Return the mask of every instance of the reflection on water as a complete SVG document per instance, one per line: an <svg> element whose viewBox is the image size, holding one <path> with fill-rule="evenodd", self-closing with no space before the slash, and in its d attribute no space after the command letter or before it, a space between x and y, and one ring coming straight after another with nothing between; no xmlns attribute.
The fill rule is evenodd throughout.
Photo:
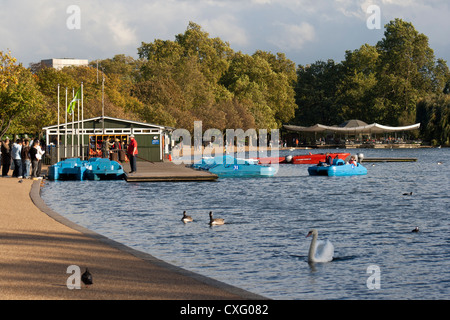
<svg viewBox="0 0 450 320"><path fill-rule="evenodd" d="M118 181L48 182L42 192L42 197L51 208L75 222L108 237L182 267L274 299L450 299L449 203L449 171L445 164L450 162L450 149L414 149L410 150L351 150L352 153L363 152L366 157L416 157L419 162L365 164L368 169L368 176L342 177L309 177L306 165L281 165L277 176L270 178L236 179L220 179L216 182L186 183L129 183ZM311 238L304 238L311 228L319 229L319 239L329 239L335 246L335 257L333 262L311 265L306 261ZM367 285L369 264L380 267L381 289L369 290ZM213 211L215 217L225 219L226 225L209 227L209 211ZM185 224L180 221L184 210L194 218L194 222ZM417 225L422 232L414 233L410 232ZM413 192L413 196L403 196L407 192Z"/></svg>

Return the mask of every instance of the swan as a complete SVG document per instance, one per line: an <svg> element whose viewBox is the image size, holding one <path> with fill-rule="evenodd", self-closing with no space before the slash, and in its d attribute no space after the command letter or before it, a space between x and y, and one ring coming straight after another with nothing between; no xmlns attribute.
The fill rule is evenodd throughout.
<svg viewBox="0 0 450 320"><path fill-rule="evenodd" d="M213 215L211 210L209 214L210 218L210 223L211 227L213 225L223 225L225 223L224 220L225 219L217 218L213 218Z"/></svg>
<svg viewBox="0 0 450 320"><path fill-rule="evenodd" d="M192 222L193 220L194 219L190 216L186 215L186 211L184 211L183 214L183 216L181 220L182 221L185 223Z"/></svg>
<svg viewBox="0 0 450 320"><path fill-rule="evenodd" d="M311 235L313 236L309 250L308 259L308 263L323 262L328 262L333 260L334 251L334 247L332 243L328 240L325 241L321 240L317 240L318 232L315 228L309 231L306 237Z"/></svg>

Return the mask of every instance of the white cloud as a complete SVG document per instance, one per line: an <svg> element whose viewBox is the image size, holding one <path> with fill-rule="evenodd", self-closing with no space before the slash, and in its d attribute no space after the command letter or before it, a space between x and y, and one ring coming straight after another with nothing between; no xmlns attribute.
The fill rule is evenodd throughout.
<svg viewBox="0 0 450 320"><path fill-rule="evenodd" d="M213 19L208 19L200 21L200 24L204 30L214 37L218 36L224 41L230 42L230 45L245 46L249 44L249 40L245 29L239 25L239 21L232 15L227 14L216 17Z"/></svg>
<svg viewBox="0 0 450 320"><path fill-rule="evenodd" d="M15 56L26 65L30 62L53 57L76 57L92 59L104 59L122 53L135 56L142 41L151 42L157 39L174 39L176 35L185 31L189 21L198 22L207 33L230 43L231 48L250 54L257 50L285 52L288 58L299 63L308 63L317 59L343 57L345 50L353 50L365 43L375 43L382 38L382 31L371 31L366 28L367 8L371 3L381 7L382 26L397 17L412 22L418 31L427 35L437 56L450 61L450 41L445 31L450 29L450 12L448 0L338 0L334 1L312 0L120 0L101 1L57 0L1 0L0 21L0 50L10 49ZM67 7L74 4L81 8L81 30L68 30L66 26Z"/></svg>
<svg viewBox="0 0 450 320"><path fill-rule="evenodd" d="M313 41L315 38L315 29L311 24L304 22L299 25L295 24L287 24L278 22L273 25L278 26L280 30L277 32L276 36L271 37L270 42L277 46L279 49L287 51L301 51L304 47L305 43Z"/></svg>

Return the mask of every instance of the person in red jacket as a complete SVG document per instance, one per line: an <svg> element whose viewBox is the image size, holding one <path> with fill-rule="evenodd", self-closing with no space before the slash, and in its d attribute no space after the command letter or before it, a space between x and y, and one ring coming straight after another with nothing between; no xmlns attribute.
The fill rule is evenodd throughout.
<svg viewBox="0 0 450 320"><path fill-rule="evenodd" d="M136 140L134 138L134 134L130 135L130 141L127 150L128 158L129 156L131 170L130 173L135 173L137 169L136 166L136 158L138 153L137 144Z"/></svg>

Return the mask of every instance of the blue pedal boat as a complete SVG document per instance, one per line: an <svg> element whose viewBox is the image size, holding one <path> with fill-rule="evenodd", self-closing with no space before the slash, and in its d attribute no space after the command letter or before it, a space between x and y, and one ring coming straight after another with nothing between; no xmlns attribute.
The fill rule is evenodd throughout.
<svg viewBox="0 0 450 320"><path fill-rule="evenodd" d="M83 161L78 158L70 158L59 162L53 165L49 166L48 171L48 180L84 180L85 173L88 168L88 161Z"/></svg>
<svg viewBox="0 0 450 320"><path fill-rule="evenodd" d="M336 159L333 161L333 165L328 165L321 163L317 165L308 167L308 171L309 175L314 176L320 175L325 176L344 176L363 175L367 175L367 170L364 166L359 163L358 162L356 166L352 164L347 164L341 159Z"/></svg>
<svg viewBox="0 0 450 320"><path fill-rule="evenodd" d="M222 156L204 158L200 161L192 165L193 168L200 170L206 170L219 176L220 177L269 177L276 174L276 168L269 166L258 165L258 160L252 159L245 159L235 158L228 155Z"/></svg>
<svg viewBox="0 0 450 320"><path fill-rule="evenodd" d="M104 158L91 158L87 161L76 158L69 158L48 167L48 180L80 180L78 181L86 180L115 180L124 178L125 174L122 165L115 161Z"/></svg>
<svg viewBox="0 0 450 320"><path fill-rule="evenodd" d="M89 161L88 168L85 173L86 179L91 180L116 180L124 178L125 173L121 164L116 161L110 160L106 158L90 158Z"/></svg>

